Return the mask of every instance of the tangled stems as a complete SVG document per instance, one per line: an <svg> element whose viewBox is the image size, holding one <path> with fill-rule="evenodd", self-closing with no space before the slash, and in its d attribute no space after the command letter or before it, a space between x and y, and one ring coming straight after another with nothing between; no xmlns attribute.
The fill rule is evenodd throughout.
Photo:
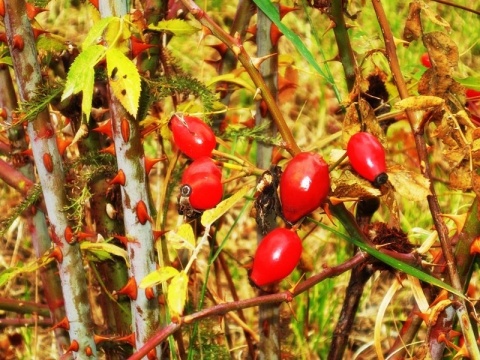
<svg viewBox="0 0 480 360"><path fill-rule="evenodd" d="M168 324L152 336L145 345L129 358L129 360L139 360L148 354L149 351L167 339L167 337L178 331L184 324L189 324L213 316L222 316L229 312L247 308L254 307L264 304L280 304L284 302L291 302L297 296L311 288L320 282L328 278L335 277L367 261L368 257L363 252L359 252L351 258L343 263L333 267L327 267L321 272L313 276L302 282L292 289L278 293L265 295L260 296L244 300L222 303L206 309L201 310L195 313L181 317L178 322Z"/></svg>
<svg viewBox="0 0 480 360"><path fill-rule="evenodd" d="M265 81L256 67L253 60L247 53L240 41L240 40L230 35L226 32L217 24L192 0L182 0L183 4L198 21L211 32L214 36L227 45L230 50L235 54L251 78L258 90L262 98L265 102L278 130L284 141L286 149L292 156L302 151L298 146L289 127L288 126L278 106Z"/></svg>
<svg viewBox="0 0 480 360"><path fill-rule="evenodd" d="M430 181L430 190L431 194L427 198L434 223L438 234L443 255L445 259L451 283L454 288L461 292L463 289L456 266L447 227L441 215L441 211L432 181ZM380 0L372 0L373 7L382 30L382 33L384 38L386 54L395 83L401 99L409 98L409 94L399 64L393 34L390 28L384 9ZM423 175L430 180L432 179L428 158L427 148L423 134L423 128L417 128L416 123L415 112L406 110L406 114L414 136L418 156L422 165L421 170ZM468 350L472 359L480 359L480 354L472 327L466 314L465 302L461 299L462 306L457 311L465 338Z"/></svg>

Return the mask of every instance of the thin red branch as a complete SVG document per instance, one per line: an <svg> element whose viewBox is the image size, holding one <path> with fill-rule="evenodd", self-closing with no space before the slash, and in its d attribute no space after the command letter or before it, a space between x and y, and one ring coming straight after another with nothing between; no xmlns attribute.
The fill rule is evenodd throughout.
<svg viewBox="0 0 480 360"><path fill-rule="evenodd" d="M265 304L279 304L285 302L291 302L297 296L306 291L325 279L337 276L366 261L368 258L363 252L359 252L350 259L339 265L332 267L327 267L321 272L309 278L301 283L293 289L278 293L259 296L249 299L224 303L204 309L192 314L181 317L178 323L171 323L164 327L156 333L139 349L128 360L139 360L146 356L150 350L164 341L171 335L177 331L185 324L189 324L209 317L218 316L222 316L232 311L259 306Z"/></svg>
<svg viewBox="0 0 480 360"><path fill-rule="evenodd" d="M477 15L480 15L480 11L464 6L460 5L461 4L456 4L452 2L444 0L431 0L434 2L457 8L465 11L473 13Z"/></svg>
<svg viewBox="0 0 480 360"><path fill-rule="evenodd" d="M5 161L0 158L0 178L7 184L18 191L23 195L28 195L29 190L36 184L24 175L17 169Z"/></svg>

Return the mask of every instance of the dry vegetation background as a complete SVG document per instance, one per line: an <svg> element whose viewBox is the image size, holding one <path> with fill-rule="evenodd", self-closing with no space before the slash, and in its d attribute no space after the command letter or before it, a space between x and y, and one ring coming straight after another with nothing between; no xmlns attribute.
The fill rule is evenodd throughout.
<svg viewBox="0 0 480 360"><path fill-rule="evenodd" d="M302 149L318 151L328 160L333 150L341 148L342 114L337 100L330 86L310 68L287 39L283 38L279 42L280 73L288 78L290 88L281 95L281 109ZM320 283L294 300L290 306L281 306L284 359L324 359L328 352L330 340L343 300L349 274L347 273ZM376 321L381 321L380 332L386 349L398 332L414 300L407 280L389 301L385 317L376 320L379 309L396 277L392 271L378 272L368 283L358 311L345 358L370 359L377 358L373 349L373 331ZM250 206L240 213L241 208L235 208L225 216L215 239L220 243L228 237L224 251L239 296L243 299L255 296L257 291L250 286L244 266L250 262L256 247L255 220L248 216ZM0 313L0 359L56 359L56 350L48 319L34 316L21 316L32 321L28 326L8 325L17 315L5 310ZM283 22L299 36L322 65L321 49L344 101L348 100L343 70L336 58L337 49L327 16L307 7L309 19L301 5L298 11L288 14ZM480 69L479 19L476 15L433 2L428 3L433 13L443 17L451 26L449 34L458 45L461 58L456 74L457 78L477 77ZM48 11L35 18L41 27L74 44L80 43L92 25L91 6L85 3L74 6L63 0L53 0L46 5ZM218 75L211 63L219 59L218 54L210 45L219 43L211 36L204 37L199 33L189 37L173 38L168 46L181 69L207 84ZM303 265L313 274L321 271L323 267L339 264L352 254L352 245L310 222L302 228L301 235L305 237ZM238 324L227 316L224 322L217 318L201 322L200 332L204 359L241 358L245 353L243 334ZM383 47L381 33L370 3L362 1L351 1L348 6L349 13L357 16L347 21L352 25L350 33L356 55L361 59L370 51ZM23 219L19 217L1 240L0 268L5 269L27 263L34 258L28 230ZM399 197L402 227L413 244L420 245L431 233L433 225L426 202L412 202ZM387 137L389 164L397 163L414 170L419 166L408 124L404 119L389 126ZM464 214L475 196L471 193L449 190L444 184L448 167L439 149L430 154L438 182L439 200L444 213ZM43 288L48 285L39 283L38 271L19 276L0 289L0 298L20 299L42 303ZM413 93L424 68L420 62L420 56L425 50L419 41L407 47L397 46L402 70ZM239 89L233 95L227 114L228 119L240 125L252 118L253 100L248 90ZM228 28L235 14L237 2L216 0L199 3L222 27ZM383 1L394 35L400 39L408 8L408 1ZM198 259L190 293L192 303L196 303L208 264L209 248ZM0 206L3 216L7 216L23 197L0 181ZM161 164L151 173L150 184L156 202L162 190L166 164ZM232 145L238 153L254 162L255 147L244 139L237 139ZM221 293L226 286L219 273L209 279L220 298L230 302L229 292ZM159 155L159 131L145 141L146 153L152 156ZM389 65L380 53L367 60L364 67L366 76L374 63L385 71ZM173 227L180 222L173 195L166 227ZM257 308L246 309L247 326L256 331ZM373 221L389 222L390 210L382 206ZM159 115L166 116L174 110L173 104L166 99ZM93 298L99 290L93 274L89 273L90 291ZM322 213L316 217L329 226L341 230L338 223L333 223ZM287 288L301 277L298 270L289 280L282 283L282 288ZM393 83L388 79L387 86L391 93L390 102L398 100ZM471 283L472 294L477 294L477 279L474 274ZM248 53L255 54L255 43L246 42ZM234 182L226 184L227 194L239 185ZM431 21L426 23L431 30L441 28ZM250 177L241 181L254 185L256 178ZM478 6L467 0L457 0L467 6ZM453 235L455 222L447 221ZM104 320L96 313L95 321L101 324ZM284 5L295 6L292 1L283 1ZM417 341L421 343L423 332L419 332ZM69 157L77 155L72 147ZM208 298L205 307L213 304ZM212 269L213 276L220 269ZM244 73L242 79L248 80Z"/></svg>

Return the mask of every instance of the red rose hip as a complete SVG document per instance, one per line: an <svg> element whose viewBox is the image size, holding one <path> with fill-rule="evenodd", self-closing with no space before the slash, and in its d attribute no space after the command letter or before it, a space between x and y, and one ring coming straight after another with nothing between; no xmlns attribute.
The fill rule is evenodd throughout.
<svg viewBox="0 0 480 360"><path fill-rule="evenodd" d="M431 68L432 66L430 58L428 53L423 53L421 56L420 60L423 66L427 68Z"/></svg>
<svg viewBox="0 0 480 360"><path fill-rule="evenodd" d="M190 205L197 210L205 210L213 208L222 200L223 194L223 187L220 179L210 174L201 173L189 179L188 183L182 183L182 185L189 185L191 189L191 192L189 196Z"/></svg>
<svg viewBox="0 0 480 360"><path fill-rule="evenodd" d="M182 176L182 183L188 183L190 179L194 177L198 174L209 174L218 178L221 179L222 174L219 168L215 164L211 158L205 156L196 159L186 168Z"/></svg>
<svg viewBox="0 0 480 360"><path fill-rule="evenodd" d="M205 156L210 156L216 145L215 135L209 126L199 118L190 116L180 116L174 115L169 122L169 126L173 134L173 141L178 148L186 155L192 159L196 159Z"/></svg>
<svg viewBox="0 0 480 360"><path fill-rule="evenodd" d="M347 154L352 167L358 174L373 183L375 186L379 186L387 182L388 178L386 171L386 166L385 151L383 147L376 137L369 133L365 132L361 132L353 135L350 139L347 145Z"/></svg>
<svg viewBox="0 0 480 360"><path fill-rule="evenodd" d="M300 259L302 251L302 245L301 240L294 230L282 228L276 228L266 235L260 243L256 251L250 276L251 281L259 287L267 285L280 281L289 275L296 267Z"/></svg>
<svg viewBox="0 0 480 360"><path fill-rule="evenodd" d="M330 187L330 180L328 166L321 156L317 154L309 152L303 152L296 155L286 166L280 180L280 196L284 218L288 221L293 223L310 213L320 206L328 194Z"/></svg>

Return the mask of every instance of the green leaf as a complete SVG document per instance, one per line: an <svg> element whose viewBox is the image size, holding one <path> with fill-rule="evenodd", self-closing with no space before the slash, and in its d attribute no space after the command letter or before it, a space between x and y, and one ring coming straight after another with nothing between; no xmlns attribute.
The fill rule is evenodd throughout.
<svg viewBox="0 0 480 360"><path fill-rule="evenodd" d="M61 99L63 101L70 96L81 92L83 93L82 104L82 113L89 117L92 105L92 101L94 82L94 66L103 58L106 49L102 46L98 45L93 45L78 55L71 66L67 76L67 81Z"/></svg>
<svg viewBox="0 0 480 360"><path fill-rule="evenodd" d="M49 36L45 36L39 37L36 43L39 51L40 51L59 53L66 49L65 40L65 39L59 36L53 34L49 34Z"/></svg>
<svg viewBox="0 0 480 360"><path fill-rule="evenodd" d="M3 57L1 57L0 60L0 64L4 64L9 66L13 66L13 61L11 57L7 56Z"/></svg>
<svg viewBox="0 0 480 360"><path fill-rule="evenodd" d="M116 17L107 17L102 19L96 23L94 25L90 30L82 44L82 49L86 50L86 49L92 45L96 45L103 36L106 29L112 22L118 22L121 20Z"/></svg>
<svg viewBox="0 0 480 360"><path fill-rule="evenodd" d="M139 288L143 289L154 286L158 284L169 280L178 274L179 272L178 270L172 267L168 266L164 266L152 272L144 277L139 284Z"/></svg>
<svg viewBox="0 0 480 360"><path fill-rule="evenodd" d="M127 267L130 268L130 264L128 255L127 251L120 247L116 245L106 242L98 242L94 243L85 241L80 243L80 248L84 251L88 251L93 253L97 256L98 255L100 259L106 255L100 253L103 252L113 255L121 257L125 260Z"/></svg>
<svg viewBox="0 0 480 360"><path fill-rule="evenodd" d="M240 200L246 195L249 190L249 186L244 186L236 193L227 199L218 204L215 208L205 211L202 216L201 221L202 225L206 226L212 224L230 209Z"/></svg>
<svg viewBox="0 0 480 360"><path fill-rule="evenodd" d="M186 302L188 283L188 277L186 273L182 271L175 276L172 280L168 288L167 301L170 313L173 317L181 316Z"/></svg>
<svg viewBox="0 0 480 360"><path fill-rule="evenodd" d="M106 55L109 84L115 96L129 114L136 117L138 109L141 90L141 79L137 68L133 62L119 50L114 48L107 49Z"/></svg>
<svg viewBox="0 0 480 360"><path fill-rule="evenodd" d="M282 23L280 17L278 9L274 6L271 0L253 0L258 7L266 14L279 29L284 35L288 40L290 40L297 50L308 63L325 79L328 83L333 84L331 79L324 73L316 61L315 58L302 41L299 36L292 31L286 26Z"/></svg>
<svg viewBox="0 0 480 360"><path fill-rule="evenodd" d="M459 83L469 89L480 91L480 78L476 77L467 77L469 78L460 79L456 79Z"/></svg>
<svg viewBox="0 0 480 360"><path fill-rule="evenodd" d="M228 82L236 85L240 87L240 88L244 88L248 90L253 94L255 94L256 90L256 89L252 82L246 81L237 75L232 73L228 73L228 74L219 75L212 78L206 83L207 87L209 87L217 83L222 82Z"/></svg>
<svg viewBox="0 0 480 360"><path fill-rule="evenodd" d="M17 275L17 268L14 267L3 270L4 271L0 272L0 286L2 286L5 284Z"/></svg>
<svg viewBox="0 0 480 360"><path fill-rule="evenodd" d="M158 31L169 33L173 35L180 36L186 36L191 35L201 30L201 29L195 27L191 25L185 21L180 19L171 19L169 20L163 20L159 22L155 25L152 24L148 26L148 29Z"/></svg>
<svg viewBox="0 0 480 360"><path fill-rule="evenodd" d="M171 245L176 249L188 249L193 251L195 248L195 236L191 224L182 224L178 229L170 231L166 234L167 241L169 245Z"/></svg>

